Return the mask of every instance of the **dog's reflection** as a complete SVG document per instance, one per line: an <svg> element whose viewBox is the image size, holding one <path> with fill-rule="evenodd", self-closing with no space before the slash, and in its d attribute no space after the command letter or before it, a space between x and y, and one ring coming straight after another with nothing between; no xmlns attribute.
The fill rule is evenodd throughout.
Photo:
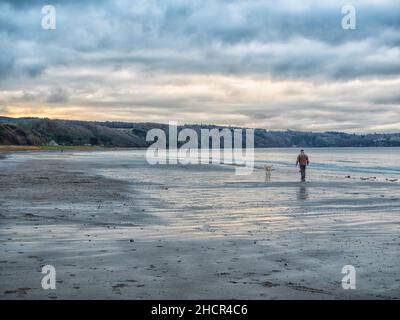
<svg viewBox="0 0 400 320"><path fill-rule="evenodd" d="M302 186L301 185L297 191L297 200L307 200L309 197L308 189L303 185Z"/></svg>
<svg viewBox="0 0 400 320"><path fill-rule="evenodd" d="M270 182L271 180L271 174L273 170L274 170L272 165L266 165L265 168L266 175L265 176L265 180L266 182Z"/></svg>

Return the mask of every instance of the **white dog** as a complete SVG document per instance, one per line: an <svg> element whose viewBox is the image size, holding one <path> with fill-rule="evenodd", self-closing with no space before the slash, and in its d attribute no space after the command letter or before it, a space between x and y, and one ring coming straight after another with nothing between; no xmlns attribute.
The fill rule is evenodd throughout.
<svg viewBox="0 0 400 320"><path fill-rule="evenodd" d="M265 168L266 172L269 173L270 173L274 170L272 165L266 165Z"/></svg>

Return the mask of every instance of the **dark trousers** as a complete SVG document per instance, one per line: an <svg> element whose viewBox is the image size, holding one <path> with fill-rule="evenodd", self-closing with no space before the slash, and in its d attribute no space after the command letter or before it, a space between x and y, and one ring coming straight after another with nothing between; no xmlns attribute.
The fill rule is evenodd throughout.
<svg viewBox="0 0 400 320"><path fill-rule="evenodd" d="M304 180L306 176L306 165L300 165L301 179Z"/></svg>

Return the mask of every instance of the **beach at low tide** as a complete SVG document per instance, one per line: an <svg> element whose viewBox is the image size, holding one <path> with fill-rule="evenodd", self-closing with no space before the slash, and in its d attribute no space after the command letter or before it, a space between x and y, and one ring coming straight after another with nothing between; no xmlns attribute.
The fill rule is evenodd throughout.
<svg viewBox="0 0 400 320"><path fill-rule="evenodd" d="M12 153L0 161L0 299L299 299L400 299L400 168L400 148L376 149L347 149L307 149L311 160L306 183L300 183L298 169L294 165L297 149L276 149L256 151L256 170L249 176L235 175L235 167L222 165L148 165L144 150L91 152L34 152ZM52 265L56 268L57 289L42 290L43 265ZM341 272L344 265L353 265L356 271L356 290L343 290L341 281L344 276ZM274 166L270 177L265 174L264 164Z"/></svg>

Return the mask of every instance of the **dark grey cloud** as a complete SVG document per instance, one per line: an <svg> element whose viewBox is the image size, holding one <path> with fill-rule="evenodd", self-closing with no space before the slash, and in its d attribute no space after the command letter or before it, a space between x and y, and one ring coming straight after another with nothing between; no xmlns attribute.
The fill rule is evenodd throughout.
<svg viewBox="0 0 400 320"><path fill-rule="evenodd" d="M9 60L0 62L0 74L12 76L11 69L17 74L37 75L50 65L59 64L85 64L90 63L85 56L97 52L101 58L95 63L113 63L117 65L137 64L149 69L180 72L229 73L239 74L248 73L270 74L279 77L309 77L317 74L334 78L349 78L363 76L396 74L400 72L399 53L389 59L374 62L367 59L370 55L378 54L386 48L399 50L400 36L400 4L395 1L374 2L356 1L358 29L349 31L341 28L341 7L347 1L333 3L326 1L285 2L284 6L273 1L194 1L51 1L57 10L57 31L45 31L40 29L41 7L44 1L1 1L0 28L3 40L10 43L2 49ZM251 44L267 45L288 44L277 51L265 49L261 52L246 50L246 46ZM20 42L32 43L32 51L17 47ZM244 47L240 55L231 55L237 46ZM365 49L354 52L351 48L368 43ZM187 57L177 56L173 52L187 52ZM163 50L171 50L170 56L158 53ZM25 58L31 59L29 64L18 63ZM108 56L110 52L120 53L117 58ZM301 39L306 39L308 43L301 44Z"/></svg>
<svg viewBox="0 0 400 320"><path fill-rule="evenodd" d="M64 103L68 102L69 98L69 95L67 91L61 88L57 88L53 89L49 92L48 93L44 101L48 103Z"/></svg>

